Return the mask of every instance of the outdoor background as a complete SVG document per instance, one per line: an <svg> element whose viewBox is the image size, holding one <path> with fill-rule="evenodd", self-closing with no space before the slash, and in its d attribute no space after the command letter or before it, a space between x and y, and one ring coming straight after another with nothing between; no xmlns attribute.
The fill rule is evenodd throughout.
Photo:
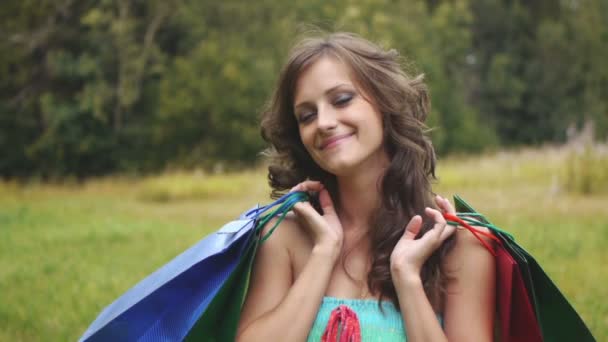
<svg viewBox="0 0 608 342"><path fill-rule="evenodd" d="M269 202L258 122L260 111L271 92L282 62L295 38L314 28L351 31L400 52L411 74L425 73L431 92L432 110L428 121L439 157L438 180L434 190L446 197L459 194L501 228L509 230L538 260L581 315L599 341L608 340L608 195L608 0L409 0L309 1L101 0L3 0L0 4L0 294L0 341L69 341L78 339L100 310L143 277L254 204Z"/></svg>

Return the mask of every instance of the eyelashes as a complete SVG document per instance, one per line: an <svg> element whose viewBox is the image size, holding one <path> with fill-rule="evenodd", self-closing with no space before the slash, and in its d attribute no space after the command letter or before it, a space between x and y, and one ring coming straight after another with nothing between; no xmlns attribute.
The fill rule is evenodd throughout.
<svg viewBox="0 0 608 342"><path fill-rule="evenodd" d="M346 93L338 96L332 101L332 106L339 108L346 107L352 100L356 95L351 93ZM306 123L312 120L317 113L317 110L310 110L306 111L303 111L297 115L298 119L298 122L302 123Z"/></svg>
<svg viewBox="0 0 608 342"><path fill-rule="evenodd" d="M316 113L309 112L311 113L302 114L298 116L298 122L301 123L305 123L311 120L311 118L317 113L315 112Z"/></svg>
<svg viewBox="0 0 608 342"><path fill-rule="evenodd" d="M354 96L351 94L345 94L347 95L342 95L337 98L334 102L334 106L343 106L350 102Z"/></svg>

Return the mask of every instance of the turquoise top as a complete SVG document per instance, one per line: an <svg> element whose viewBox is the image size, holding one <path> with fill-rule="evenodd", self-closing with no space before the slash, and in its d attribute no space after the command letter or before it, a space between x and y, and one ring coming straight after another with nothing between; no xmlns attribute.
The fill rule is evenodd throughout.
<svg viewBox="0 0 608 342"><path fill-rule="evenodd" d="M373 342L377 341L388 342L402 342L407 340L402 318L401 314L391 301L382 301L383 314L380 310L377 299L343 299L331 297L324 297L320 306L319 311L307 339L308 342L319 342L326 328L332 311L340 305L346 305L356 313L360 323L361 331L361 342Z"/></svg>
<svg viewBox="0 0 608 342"><path fill-rule="evenodd" d="M361 341L366 342L382 341L387 342L397 341L402 342L406 340L406 337L401 314L395 307L392 302L386 301L382 301L383 315L378 306L378 301L374 299L342 299L331 297L324 297L320 306L318 314L307 339L308 342L319 342L326 328L332 311L340 305L346 305L356 313L360 323L361 331Z"/></svg>

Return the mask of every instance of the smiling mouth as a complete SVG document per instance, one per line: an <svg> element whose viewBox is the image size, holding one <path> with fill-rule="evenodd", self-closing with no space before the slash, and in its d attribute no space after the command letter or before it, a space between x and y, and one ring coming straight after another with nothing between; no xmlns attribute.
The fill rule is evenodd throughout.
<svg viewBox="0 0 608 342"><path fill-rule="evenodd" d="M338 144L343 140L352 136L355 133L347 133L349 134L340 135L330 138L324 141L320 147L320 150L324 150L332 147L337 145Z"/></svg>

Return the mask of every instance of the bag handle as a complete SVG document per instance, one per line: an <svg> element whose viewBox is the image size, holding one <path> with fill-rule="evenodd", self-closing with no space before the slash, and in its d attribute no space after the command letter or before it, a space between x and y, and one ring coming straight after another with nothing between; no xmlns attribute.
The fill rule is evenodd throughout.
<svg viewBox="0 0 608 342"><path fill-rule="evenodd" d="M282 204L288 201L294 200L294 198L300 199L304 195L308 200L308 194L304 192L291 192L282 196L278 199L271 203L267 205L249 210L245 215L247 217L257 218L261 215L277 205Z"/></svg>
<svg viewBox="0 0 608 342"><path fill-rule="evenodd" d="M463 220L471 224L478 226L482 226L487 228L493 231L501 233L503 235L507 236L510 240L515 241L515 239L513 235L488 222L486 218L482 214L476 213L457 213L457 216ZM483 220L481 221L477 220L470 217L477 217Z"/></svg>
<svg viewBox="0 0 608 342"><path fill-rule="evenodd" d="M485 232L478 229L472 226L466 221L456 215L448 213L443 213L443 217L446 219L447 223L451 225L456 226L460 225L469 230L496 258L497 254L493 248L484 240L477 234L479 234L489 238L502 245L502 242L496 236L491 233ZM475 222L474 224L478 224L482 226L486 226L475 220L471 220Z"/></svg>
<svg viewBox="0 0 608 342"><path fill-rule="evenodd" d="M272 228L261 238L261 243L265 242L272 234L274 231L283 220L288 212L292 210L293 206L299 202L308 201L309 197L307 192L296 191L298 192L291 192L284 195L276 201L269 205L264 207L262 211L258 213L258 218L261 213L265 212L278 204L282 204L279 207L268 213L260 218L260 222L255 228L260 230L273 218L280 214L279 218Z"/></svg>
<svg viewBox="0 0 608 342"><path fill-rule="evenodd" d="M260 218L260 222L255 229L261 229L273 218L280 214L279 218L272 228L260 239L262 243L268 239L284 219L288 212L299 202L308 201L309 197L307 192L298 191L285 194L274 202L268 205L258 208L253 209L246 213L245 216L255 215L254 218ZM482 235L502 245L501 240L497 238L494 234L482 231L470 225L473 224L487 228L491 231L497 231L514 240L512 235L487 222L484 216L478 213L457 213L456 215L447 213L442 213L448 224L455 226L461 226L467 229L495 256L497 255L493 248L484 240L479 236ZM471 216L481 217L485 223L471 218ZM279 207L264 215L263 214L276 206L279 205Z"/></svg>

